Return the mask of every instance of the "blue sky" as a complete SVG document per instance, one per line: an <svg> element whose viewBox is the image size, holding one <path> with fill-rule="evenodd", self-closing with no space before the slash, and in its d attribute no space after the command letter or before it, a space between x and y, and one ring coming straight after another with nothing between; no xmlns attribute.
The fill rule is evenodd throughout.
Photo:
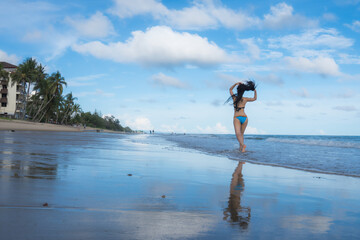
<svg viewBox="0 0 360 240"><path fill-rule="evenodd" d="M84 111L100 110L103 115L111 114L120 119L121 123L135 129L188 133L233 133L233 107L223 104L229 95L228 88L235 82L252 78L258 83L258 101L247 104L246 111L249 118L247 134L305 134L356 135L360 134L360 18L360 0L296 1L224 1L212 0L174 1L147 0L71 1L8 1L0 0L0 60L18 64L28 57L33 57L46 66L48 73L59 70L69 84L64 93L73 92ZM251 91L245 96L253 96Z"/></svg>

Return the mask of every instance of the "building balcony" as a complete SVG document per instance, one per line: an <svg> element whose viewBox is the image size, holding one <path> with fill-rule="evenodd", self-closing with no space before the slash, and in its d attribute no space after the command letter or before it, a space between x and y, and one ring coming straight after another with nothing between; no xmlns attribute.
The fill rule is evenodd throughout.
<svg viewBox="0 0 360 240"><path fill-rule="evenodd" d="M17 94L16 97L16 101L24 101L25 97L25 96L21 94Z"/></svg>
<svg viewBox="0 0 360 240"><path fill-rule="evenodd" d="M8 101L6 97L4 97L0 99L0 103L7 103Z"/></svg>
<svg viewBox="0 0 360 240"><path fill-rule="evenodd" d="M8 89L4 88L0 90L0 94L7 94L8 93Z"/></svg>

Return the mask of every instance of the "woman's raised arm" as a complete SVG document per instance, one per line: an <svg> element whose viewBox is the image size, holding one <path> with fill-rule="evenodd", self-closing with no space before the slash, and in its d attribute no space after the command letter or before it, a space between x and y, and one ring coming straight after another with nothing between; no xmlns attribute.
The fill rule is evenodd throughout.
<svg viewBox="0 0 360 240"><path fill-rule="evenodd" d="M241 84L241 82L237 82L239 83L236 83L230 87L229 92L230 90L230 95L233 96L234 94L232 90L236 87L234 86L237 86L239 84Z"/></svg>
<svg viewBox="0 0 360 240"><path fill-rule="evenodd" d="M252 98L246 98L247 101L250 102L257 100L257 92L255 88L254 93L254 97Z"/></svg>

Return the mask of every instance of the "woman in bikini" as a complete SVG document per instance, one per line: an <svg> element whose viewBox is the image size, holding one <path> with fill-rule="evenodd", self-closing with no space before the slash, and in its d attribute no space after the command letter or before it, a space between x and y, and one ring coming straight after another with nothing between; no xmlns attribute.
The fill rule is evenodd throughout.
<svg viewBox="0 0 360 240"><path fill-rule="evenodd" d="M256 87L254 82L252 81L248 81L244 83L240 82L234 84L230 89L230 93L231 95L227 101L231 99L233 100L234 110L234 118L233 122L236 136L238 141L240 145L240 150L241 152L245 152L246 146L244 143L244 133L248 123L248 118L244 111L245 106L247 102L252 102L256 100L257 98L257 93L255 89ZM254 96L253 98L249 98L243 97L243 95L245 91L254 91ZM237 85L237 93L235 94L234 95L233 90Z"/></svg>

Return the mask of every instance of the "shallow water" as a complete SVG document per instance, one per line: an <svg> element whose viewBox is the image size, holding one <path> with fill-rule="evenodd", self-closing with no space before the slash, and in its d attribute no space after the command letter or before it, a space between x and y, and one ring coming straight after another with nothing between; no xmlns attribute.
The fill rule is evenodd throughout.
<svg viewBox="0 0 360 240"><path fill-rule="evenodd" d="M246 153L240 153L238 149L239 147L236 139L234 135L210 134L191 134L185 135L177 134L175 135L161 135L166 139L177 143L180 147L198 150L210 154L220 156L224 156L232 159L257 163L287 167L304 170L360 177L360 136L302 136L280 135L245 135Z"/></svg>
<svg viewBox="0 0 360 240"><path fill-rule="evenodd" d="M0 132L0 236L5 239L215 239L223 238L228 239L356 239L360 234L360 194L358 187L360 180L356 178L298 171L276 167L247 164L221 157L211 156L193 151L188 151L161 137L145 135L124 135L101 133L4 132Z"/></svg>

